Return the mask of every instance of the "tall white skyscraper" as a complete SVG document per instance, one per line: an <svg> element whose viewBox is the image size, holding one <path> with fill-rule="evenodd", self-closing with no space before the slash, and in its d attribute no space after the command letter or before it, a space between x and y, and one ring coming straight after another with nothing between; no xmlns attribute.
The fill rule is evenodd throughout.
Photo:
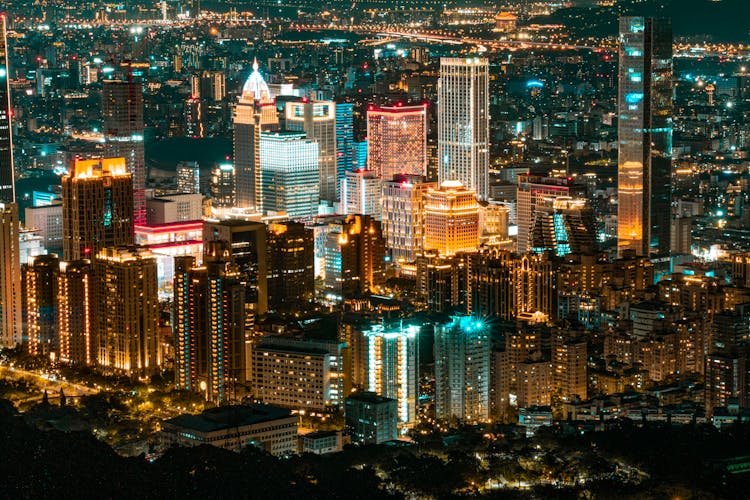
<svg viewBox="0 0 750 500"><path fill-rule="evenodd" d="M438 91L438 178L440 183L449 180L459 180L466 187L475 191L480 201L488 198L489 152L489 64L486 58L470 58L441 58Z"/></svg>
<svg viewBox="0 0 750 500"><path fill-rule="evenodd" d="M319 180L320 200L332 203L337 200L337 170L336 125L336 104L331 101L312 101L306 98L299 102L290 102L286 104L286 128L291 131L304 131L308 138L317 142L319 149Z"/></svg>
<svg viewBox="0 0 750 500"><path fill-rule="evenodd" d="M305 133L295 132L261 132L260 139L261 207L263 213L278 213L285 212L290 219L306 218L316 215L319 198L319 143L305 137Z"/></svg>
<svg viewBox="0 0 750 500"><path fill-rule="evenodd" d="M357 214L370 215L377 220L381 220L382 196L382 182L380 178L374 171L368 170L359 170L355 171L347 171L341 183L341 211L345 214Z"/></svg>

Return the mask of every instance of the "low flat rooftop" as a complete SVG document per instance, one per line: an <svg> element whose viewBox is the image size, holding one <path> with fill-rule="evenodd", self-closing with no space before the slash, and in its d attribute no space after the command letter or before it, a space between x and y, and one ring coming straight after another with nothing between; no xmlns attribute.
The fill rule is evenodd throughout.
<svg viewBox="0 0 750 500"><path fill-rule="evenodd" d="M212 432L235 427L246 426L291 417L291 410L271 405L253 404L255 405L238 405L222 406L210 409L200 414L185 414L169 419L163 423L200 432Z"/></svg>

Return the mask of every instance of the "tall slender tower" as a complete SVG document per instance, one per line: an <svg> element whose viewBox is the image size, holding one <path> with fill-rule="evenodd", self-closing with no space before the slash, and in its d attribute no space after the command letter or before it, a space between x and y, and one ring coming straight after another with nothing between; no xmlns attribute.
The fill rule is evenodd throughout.
<svg viewBox="0 0 750 500"><path fill-rule="evenodd" d="M106 156L126 158L127 170L132 174L133 190L133 212L135 225L145 225L147 221L145 190L146 171L145 166L143 103L142 89L140 82L108 80L103 83L102 92L102 109Z"/></svg>
<svg viewBox="0 0 750 500"><path fill-rule="evenodd" d="M0 346L13 348L22 342L22 316L21 301L22 293L21 280L19 230L20 230L17 205L13 203L6 204L0 203Z"/></svg>
<svg viewBox="0 0 750 500"><path fill-rule="evenodd" d="M672 101L672 30L670 20L639 17L621 17L619 26L618 157L618 251L620 255L626 250L634 250L637 255L666 254L670 249L670 241L673 108Z"/></svg>
<svg viewBox="0 0 750 500"><path fill-rule="evenodd" d="M248 78L243 87L241 95L234 111L234 150L236 194L236 207L256 210L260 209L261 175L260 170L260 130L273 130L278 129L278 117L275 101L270 92L268 86L259 72L257 60L253 65L253 71Z"/></svg>
<svg viewBox="0 0 750 500"><path fill-rule="evenodd" d="M489 67L488 58L440 58L440 78L438 86L438 179L441 184L447 180L459 180L466 187L475 191L480 201L488 198L489 170Z"/></svg>
<svg viewBox="0 0 750 500"><path fill-rule="evenodd" d="M0 49L0 203L15 203L13 148L12 147L12 130L11 121L12 109L10 99L9 75L6 30L6 18L5 14L0 14Z"/></svg>
<svg viewBox="0 0 750 500"><path fill-rule="evenodd" d="M319 197L321 201L332 203L338 200L336 183L337 179L336 116L336 104L331 101L312 101L306 98L299 102L288 102L285 109L287 129L293 131L304 131L308 139L317 142L319 154Z"/></svg>

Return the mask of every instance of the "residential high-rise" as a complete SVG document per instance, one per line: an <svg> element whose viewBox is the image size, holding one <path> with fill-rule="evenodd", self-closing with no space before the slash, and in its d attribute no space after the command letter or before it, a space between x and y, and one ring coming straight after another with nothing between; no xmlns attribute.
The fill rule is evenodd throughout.
<svg viewBox="0 0 750 500"><path fill-rule="evenodd" d="M132 175L128 172L125 158L105 158L89 160L74 160L67 175L62 177L63 219L63 254L65 260L77 260L91 258L103 248L108 247L134 244L133 191ZM145 216L142 224L146 224Z"/></svg>
<svg viewBox="0 0 750 500"><path fill-rule="evenodd" d="M92 263L96 282L92 316L95 326L95 336L98 341L98 364L107 371L122 373L131 376L149 376L159 372L161 365L157 326L159 315L159 309L156 259L145 247L133 246L118 246L101 249L95 256Z"/></svg>
<svg viewBox="0 0 750 500"><path fill-rule="evenodd" d="M447 420L455 418L463 422L479 422L488 420L490 415L490 347L489 328L480 318L467 316L455 316L449 324L440 324L435 326L435 377L436 383L435 408L437 418Z"/></svg>
<svg viewBox="0 0 750 500"><path fill-rule="evenodd" d="M53 204L42 206L26 207L25 212L25 227L32 229L42 238L42 244L45 250L49 253L56 253L61 255L63 252L63 223L62 219L63 209L62 203L56 200Z"/></svg>
<svg viewBox="0 0 750 500"><path fill-rule="evenodd" d="M345 414L346 426L353 442L363 444L379 444L398 439L398 405L396 400L369 392L353 393L346 399Z"/></svg>
<svg viewBox="0 0 750 500"><path fill-rule="evenodd" d="M98 353L93 327L94 320L93 315L94 284L91 262L87 260L60 262L58 282L58 318L59 358L61 362L86 366L94 364Z"/></svg>
<svg viewBox="0 0 750 500"><path fill-rule="evenodd" d="M0 343L3 347L12 348L21 344L23 335L21 270L19 240L20 226L18 214L18 206L14 203L0 203Z"/></svg>
<svg viewBox="0 0 750 500"><path fill-rule="evenodd" d="M440 59L440 77L438 85L438 182L458 180L467 188L475 191L480 200L487 200L489 188L489 64L487 58L444 58Z"/></svg>
<svg viewBox="0 0 750 500"><path fill-rule="evenodd" d="M337 152L336 141L337 137L336 128L336 104L331 101L313 101L304 97L301 102L287 102L285 110L286 128L291 131L304 132L308 139L316 142L318 147L319 191L319 199L332 204L339 199L337 195ZM263 147L260 153L263 154Z"/></svg>
<svg viewBox="0 0 750 500"><path fill-rule="evenodd" d="M244 289L239 281L235 266L231 265L231 253L226 242L210 242L207 251L206 263L197 268L192 257L179 257L175 259L175 299L173 305L173 328L175 343L175 365L176 385L180 388L203 393L207 400L219 403L235 400L246 392L242 389L248 382L250 366L246 342L244 314Z"/></svg>
<svg viewBox="0 0 750 500"><path fill-rule="evenodd" d="M519 175L517 191L517 224L518 228L517 243L518 254L532 251L531 233L536 216L536 208L546 203L554 203L554 198L563 197L577 199L583 199L586 193L584 185L575 184L567 178L538 176L534 175ZM553 201L544 202L548 199Z"/></svg>
<svg viewBox="0 0 750 500"><path fill-rule="evenodd" d="M234 158L236 190L236 205L240 208L258 210L260 206L261 177L260 172L260 132L278 129L278 117L275 101L269 90L268 86L258 71L259 66L255 60L252 72L243 86L242 93L234 110Z"/></svg>
<svg viewBox="0 0 750 500"><path fill-rule="evenodd" d="M345 172L352 169L354 164L354 138L353 115L353 103L337 103L335 110L336 114L335 119L336 141L336 188L340 191L340 184L344 177ZM337 190L337 199L340 199L340 192Z"/></svg>
<svg viewBox="0 0 750 500"><path fill-rule="evenodd" d="M254 327L253 323L255 316L266 314L268 307L268 296L267 279L268 275L266 237L266 224L259 222L255 222L238 219L227 219L223 220L209 220L204 222L203 234L204 250L204 260L215 257L210 253L212 247L207 243L214 241L224 242L229 246L231 262L239 273L238 280L243 285L245 293L246 323L246 332L251 332Z"/></svg>
<svg viewBox="0 0 750 500"><path fill-rule="evenodd" d="M305 137L305 133L293 132L261 132L259 162L261 178L260 203L255 208L267 214L285 214L291 219L309 218L317 214L319 198L319 143Z"/></svg>
<svg viewBox="0 0 750 500"><path fill-rule="evenodd" d="M12 141L12 110L9 80L10 74L8 60L6 26L7 20L6 15L0 15L0 60L0 203L6 204L15 203L14 167Z"/></svg>
<svg viewBox="0 0 750 500"><path fill-rule="evenodd" d="M376 291L385 281L384 243L379 223L369 216L363 215L351 215L327 222L331 227L326 236L325 245L325 287L332 299L339 300Z"/></svg>
<svg viewBox="0 0 750 500"><path fill-rule="evenodd" d="M436 183L426 182L422 176L395 175L392 179L384 180L382 194L382 219L383 233L387 250L390 254L393 263L409 263L414 261L419 253L424 250L424 204L425 194L436 187Z"/></svg>
<svg viewBox="0 0 750 500"><path fill-rule="evenodd" d="M625 250L634 250L638 256L670 253L670 241L673 109L672 27L670 20L639 17L622 17L619 24L618 157L618 252L621 256Z"/></svg>
<svg viewBox="0 0 750 500"><path fill-rule="evenodd" d="M391 326L375 325L362 333L366 348L363 350L366 354L368 362L366 366L367 390L386 397L395 399L397 403L397 408L400 426L410 426L416 422L417 399L419 394L418 387L418 354L419 326L401 324Z"/></svg>
<svg viewBox="0 0 750 500"><path fill-rule="evenodd" d="M28 354L48 356L58 350L58 286L59 260L57 256L53 254L30 257L28 263L23 266L24 294L24 310L26 321L26 345Z"/></svg>
<svg viewBox="0 0 750 500"><path fill-rule="evenodd" d="M373 171L383 179L390 179L396 174L419 175L426 175L427 162L427 120L426 105L420 106L403 106L381 107L370 106L367 112L367 138L368 142L367 161L367 169Z"/></svg>
<svg viewBox="0 0 750 500"><path fill-rule="evenodd" d="M382 183L381 179L374 171L368 170L345 171L341 187L341 211L345 214L358 214L369 215L377 220L381 220L381 209Z"/></svg>
<svg viewBox="0 0 750 500"><path fill-rule="evenodd" d="M479 208L475 192L464 187L461 181L444 181L439 189L429 190L424 197L424 250L436 250L441 256L450 256L460 252L471 252L478 248L480 239Z"/></svg>
<svg viewBox="0 0 750 500"><path fill-rule="evenodd" d="M141 83L133 81L126 81L105 80L102 87L102 101L103 131L105 139L105 155L110 158L125 158L127 171L132 175L132 200L133 215L132 220L135 225L145 225L147 217L145 193L146 171L145 162L144 139L143 100ZM66 255L66 261L71 259ZM76 259L81 257L72 257Z"/></svg>
<svg viewBox="0 0 750 500"><path fill-rule="evenodd" d="M563 256L571 253L578 254L592 254L595 248L594 221L593 211L586 206L586 201L581 199L577 200L566 197L544 198L541 204L537 205L530 235L531 252L540 253L551 250L556 256Z"/></svg>
<svg viewBox="0 0 750 500"><path fill-rule="evenodd" d="M269 223L267 233L268 277L267 281L268 289L268 308L274 310L298 310L311 302L314 294L314 248L313 231L305 227L302 223L295 222Z"/></svg>
<svg viewBox="0 0 750 500"><path fill-rule="evenodd" d="M587 375L588 355L586 339L581 337L568 337L561 332L556 332L552 338L551 364L552 388L565 403L579 397L582 401L587 399L587 389L588 379Z"/></svg>
<svg viewBox="0 0 750 500"><path fill-rule="evenodd" d="M229 209L235 206L236 202L236 181L235 168L230 164L220 164L213 167L211 179L211 200L213 208L222 209Z"/></svg>

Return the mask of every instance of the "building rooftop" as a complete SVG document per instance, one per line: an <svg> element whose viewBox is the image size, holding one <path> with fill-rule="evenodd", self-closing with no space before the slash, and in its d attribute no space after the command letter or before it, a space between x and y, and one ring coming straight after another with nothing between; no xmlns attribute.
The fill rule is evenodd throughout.
<svg viewBox="0 0 750 500"><path fill-rule="evenodd" d="M354 393L347 397L347 401L352 400L369 403L385 403L393 401L395 402L395 399L385 397L377 394L373 392L362 392L360 393Z"/></svg>
<svg viewBox="0 0 750 500"><path fill-rule="evenodd" d="M291 417L291 410L271 405L253 404L254 405L239 405L221 406L207 410L200 414L184 414L165 421L163 423L200 432L211 432L235 427L251 425Z"/></svg>

